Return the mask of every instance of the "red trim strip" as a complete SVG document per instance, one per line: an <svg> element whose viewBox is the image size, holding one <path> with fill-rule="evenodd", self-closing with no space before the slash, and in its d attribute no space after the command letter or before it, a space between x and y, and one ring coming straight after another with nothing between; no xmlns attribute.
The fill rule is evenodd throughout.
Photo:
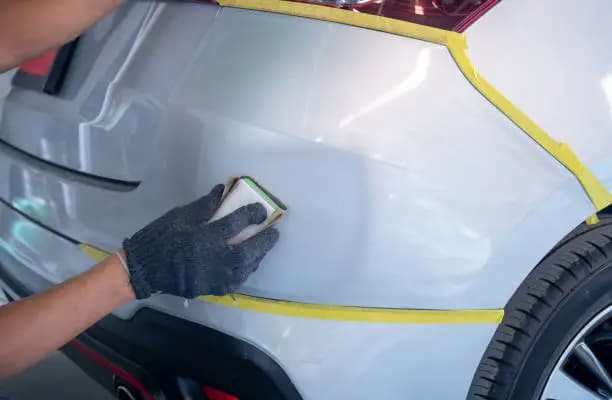
<svg viewBox="0 0 612 400"><path fill-rule="evenodd" d="M81 352L90 359L122 379L140 392L146 400L155 400L149 391L139 380L129 373L111 362L99 354L76 339L75 339L68 343Z"/></svg>
<svg viewBox="0 0 612 400"><path fill-rule="evenodd" d="M43 77L48 75L55 60L57 52L56 50L52 50L38 57L24 63L19 67L20 71L29 74Z"/></svg>

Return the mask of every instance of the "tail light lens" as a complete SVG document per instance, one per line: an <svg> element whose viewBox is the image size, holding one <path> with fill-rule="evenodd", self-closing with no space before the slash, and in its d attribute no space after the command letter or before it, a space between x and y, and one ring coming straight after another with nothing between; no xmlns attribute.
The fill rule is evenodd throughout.
<svg viewBox="0 0 612 400"><path fill-rule="evenodd" d="M319 0L307 0L301 2L331 6L358 12L387 17L433 27L460 32L464 30L500 0Z"/></svg>

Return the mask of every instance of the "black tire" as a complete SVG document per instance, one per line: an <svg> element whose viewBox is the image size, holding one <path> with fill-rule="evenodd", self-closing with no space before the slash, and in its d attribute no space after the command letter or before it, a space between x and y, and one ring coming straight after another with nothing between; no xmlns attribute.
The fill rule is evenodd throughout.
<svg viewBox="0 0 612 400"><path fill-rule="evenodd" d="M593 317L612 303L612 217L603 215L597 225L582 225L564 238L538 265L528 276L514 294L505 308L505 316L493 337L474 376L468 395L468 400L534 400L539 399L548 378L557 361L572 339Z"/></svg>

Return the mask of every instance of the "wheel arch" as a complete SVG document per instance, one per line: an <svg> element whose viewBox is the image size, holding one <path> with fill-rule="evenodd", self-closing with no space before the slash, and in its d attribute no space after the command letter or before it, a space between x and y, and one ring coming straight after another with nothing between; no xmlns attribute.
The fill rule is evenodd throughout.
<svg viewBox="0 0 612 400"><path fill-rule="evenodd" d="M568 176L567 180L534 207L518 222L510 230L503 243L493 251L486 265L479 274L476 285L470 290L470 294L481 293L483 308L504 308L518 288L542 260L565 240L582 227L587 226L585 221L596 212L594 207L578 181ZM599 212L603 215L612 215L612 205Z"/></svg>
<svg viewBox="0 0 612 400"><path fill-rule="evenodd" d="M589 279L599 283L599 276L594 274L607 270L607 279L600 282L610 282L610 270L601 259L609 257L612 246L612 207L608 206L597 212L599 220L595 225L581 220L564 234L561 230L558 239L533 266L526 267L521 273L527 272L516 287L504 306L505 316L484 353L471 385L467 399L500 399L515 398L515 388L535 388L533 393L539 393L542 384L541 378L536 371L548 374L549 364L533 369L532 374L526 374L522 372L527 360L556 360L557 349L550 358L538 356L531 357L531 352L542 348L538 345L544 343L544 347L560 344L562 352L565 340L572 337L574 326L580 327L584 323L582 315L588 316L588 312L576 311L577 306L573 305L575 319L557 316L558 310L572 304L578 299L591 305L589 310L596 309L603 304L610 304L612 297L607 289L596 291L580 286ZM560 221L568 222L580 214L577 207L562 207L557 204L551 204L551 215L556 215ZM540 339L545 332L566 332L557 325L560 320L569 321L569 334L562 338ZM529 386L519 379L531 379ZM527 398L522 392L517 398ZM561 214L564 210L571 215Z"/></svg>

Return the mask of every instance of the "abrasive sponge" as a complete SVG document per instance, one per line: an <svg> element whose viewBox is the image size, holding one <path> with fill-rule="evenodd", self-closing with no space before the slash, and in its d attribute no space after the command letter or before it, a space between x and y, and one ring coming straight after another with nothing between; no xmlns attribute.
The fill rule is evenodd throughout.
<svg viewBox="0 0 612 400"><path fill-rule="evenodd" d="M274 196L267 191L253 179L247 176L237 178L232 178L226 186L225 191L222 197L222 202L219 208L210 220L211 222L219 219L227 215L241 207L253 203L261 203L265 208L267 213L267 217L265 221L258 225L251 225L229 240L229 244L234 244L239 243L265 229L280 219L286 211L285 205Z"/></svg>

